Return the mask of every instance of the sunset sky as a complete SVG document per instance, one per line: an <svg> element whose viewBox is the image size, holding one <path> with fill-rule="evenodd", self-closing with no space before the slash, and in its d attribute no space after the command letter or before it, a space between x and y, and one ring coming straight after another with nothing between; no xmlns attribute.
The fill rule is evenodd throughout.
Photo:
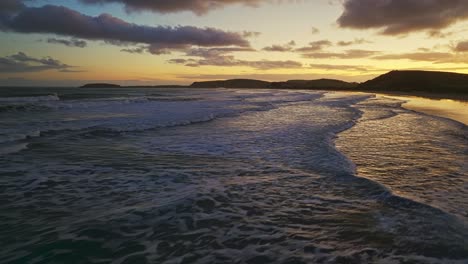
<svg viewBox="0 0 468 264"><path fill-rule="evenodd" d="M273 81L295 79L337 78L349 81L363 81L393 69L416 69L449 71L468 73L468 4L465 0L285 0L64 0L0 0L0 85L39 85L72 86L90 82L113 82L121 84L186 84L200 80L236 78L253 78Z"/></svg>

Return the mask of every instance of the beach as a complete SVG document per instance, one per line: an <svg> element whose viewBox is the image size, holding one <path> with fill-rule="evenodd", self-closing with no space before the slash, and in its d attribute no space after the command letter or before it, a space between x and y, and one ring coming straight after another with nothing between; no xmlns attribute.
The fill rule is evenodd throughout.
<svg viewBox="0 0 468 264"><path fill-rule="evenodd" d="M416 111L431 115L452 119L462 123L468 126L468 101L465 97L461 96L456 97L452 95L416 94L417 95L399 94L378 94L376 95L405 101L402 106L407 109Z"/></svg>

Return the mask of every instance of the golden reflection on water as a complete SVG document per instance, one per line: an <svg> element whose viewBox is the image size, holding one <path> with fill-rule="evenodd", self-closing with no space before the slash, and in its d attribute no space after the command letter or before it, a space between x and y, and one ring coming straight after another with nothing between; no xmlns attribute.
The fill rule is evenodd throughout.
<svg viewBox="0 0 468 264"><path fill-rule="evenodd" d="M391 98L401 100L406 102L402 106L407 109L416 111L436 116L448 118L458 121L468 126L468 101L457 100L449 99L434 99L415 96L397 96L381 94L377 94L377 96Z"/></svg>

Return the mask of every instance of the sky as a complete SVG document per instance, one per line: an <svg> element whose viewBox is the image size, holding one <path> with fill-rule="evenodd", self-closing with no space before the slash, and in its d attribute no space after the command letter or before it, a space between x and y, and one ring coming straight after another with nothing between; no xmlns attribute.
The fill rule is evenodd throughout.
<svg viewBox="0 0 468 264"><path fill-rule="evenodd" d="M307 79L330 78L361 82L392 70L418 69L468 73L468 0L55 0L0 0L0 86L75 86L90 82L110 82L125 85L189 84L196 81L236 78L252 78L270 81L282 81L292 79Z"/></svg>

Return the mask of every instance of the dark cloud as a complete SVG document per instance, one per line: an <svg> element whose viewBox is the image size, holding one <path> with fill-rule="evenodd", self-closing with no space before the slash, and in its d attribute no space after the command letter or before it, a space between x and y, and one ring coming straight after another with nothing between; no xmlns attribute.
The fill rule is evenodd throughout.
<svg viewBox="0 0 468 264"><path fill-rule="evenodd" d="M0 14L10 14L18 11L24 8L26 6L19 0L2 0L0 3Z"/></svg>
<svg viewBox="0 0 468 264"><path fill-rule="evenodd" d="M242 34L243 37L246 38L252 38L259 37L261 34L261 32L251 31L243 31Z"/></svg>
<svg viewBox="0 0 468 264"><path fill-rule="evenodd" d="M123 52L131 53L134 54L142 54L149 49L146 47L135 47L133 48L125 48L120 50Z"/></svg>
<svg viewBox="0 0 468 264"><path fill-rule="evenodd" d="M295 49L295 51L302 52L312 52L319 51L325 48L325 47L329 47L333 45L333 44L331 41L327 40L319 40L321 41L317 41L311 42L310 41L309 46L302 47L297 49Z"/></svg>
<svg viewBox="0 0 468 264"><path fill-rule="evenodd" d="M427 32L427 35L431 38L438 38L438 39L442 38L446 38L451 36L456 32L444 32L440 30L431 30Z"/></svg>
<svg viewBox="0 0 468 264"><path fill-rule="evenodd" d="M47 41L48 43L57 44L61 44L70 47L76 47L83 48L87 46L87 42L83 40L73 39L62 39L52 38L48 38Z"/></svg>
<svg viewBox="0 0 468 264"><path fill-rule="evenodd" d="M234 52L251 52L256 50L251 48L235 47L217 47L215 48L194 48L186 50L185 53L186 56L198 57L207 58L220 56L230 54Z"/></svg>
<svg viewBox="0 0 468 264"><path fill-rule="evenodd" d="M21 10L25 8L25 6L22 2L21 0L1 0L0 3L0 30L4 29L6 24L11 17L13 15Z"/></svg>
<svg viewBox="0 0 468 264"><path fill-rule="evenodd" d="M463 42L459 42L455 47L454 50L458 52L468 52L468 41L461 41Z"/></svg>
<svg viewBox="0 0 468 264"><path fill-rule="evenodd" d="M369 43L373 43L370 41L366 40L362 38L358 38L360 39L355 39L351 41L341 41L337 42L337 45L340 46L344 47L346 46L357 45Z"/></svg>
<svg viewBox="0 0 468 264"><path fill-rule="evenodd" d="M184 59L178 58L176 59L171 59L167 61L167 62L175 64L183 64L190 63L191 60Z"/></svg>
<svg viewBox="0 0 468 264"><path fill-rule="evenodd" d="M81 2L89 4L119 3L124 5L127 11L140 11L145 10L162 13L168 13L186 11L190 11L199 15L204 14L211 10L222 8L228 5L239 4L249 6L259 6L257 5L263 2L267 2L269 0L80 0Z"/></svg>
<svg viewBox="0 0 468 264"><path fill-rule="evenodd" d="M468 18L468 4L466 0L346 0L344 3L344 12L338 20L338 25L345 28L364 29L381 29L381 34L392 35L405 34L413 31L430 30L439 30L447 27L457 22Z"/></svg>
<svg viewBox="0 0 468 264"><path fill-rule="evenodd" d="M278 52L285 52L292 51L295 45L296 45L295 41L291 41L283 45L274 45L268 46L262 49L265 51Z"/></svg>
<svg viewBox="0 0 468 264"><path fill-rule="evenodd" d="M161 54L166 53L170 50L188 48L192 46L202 46L206 47L221 46L235 46L248 47L249 43L241 33L229 32L213 28L201 28L190 26L164 27L165 26L148 26L133 24L107 14L102 14L96 17L88 16L62 6L57 6L47 5L39 8L29 7L25 7L14 14L9 16L3 23L4 27L3 30L25 33L48 33L77 38L92 40L102 40L114 44L144 44L148 45L148 50L154 54Z"/></svg>
<svg viewBox="0 0 468 264"><path fill-rule="evenodd" d="M321 52L305 53L301 55L306 58L325 59L349 59L366 58L370 57L379 53L378 51L353 49L351 50L347 50L343 52Z"/></svg>
<svg viewBox="0 0 468 264"><path fill-rule="evenodd" d="M4 57L0 57L0 73L15 73L36 72L50 70L56 70L62 72L77 72L72 70L73 66L68 65L50 57L40 58L36 58L29 56L22 52L12 55Z"/></svg>

